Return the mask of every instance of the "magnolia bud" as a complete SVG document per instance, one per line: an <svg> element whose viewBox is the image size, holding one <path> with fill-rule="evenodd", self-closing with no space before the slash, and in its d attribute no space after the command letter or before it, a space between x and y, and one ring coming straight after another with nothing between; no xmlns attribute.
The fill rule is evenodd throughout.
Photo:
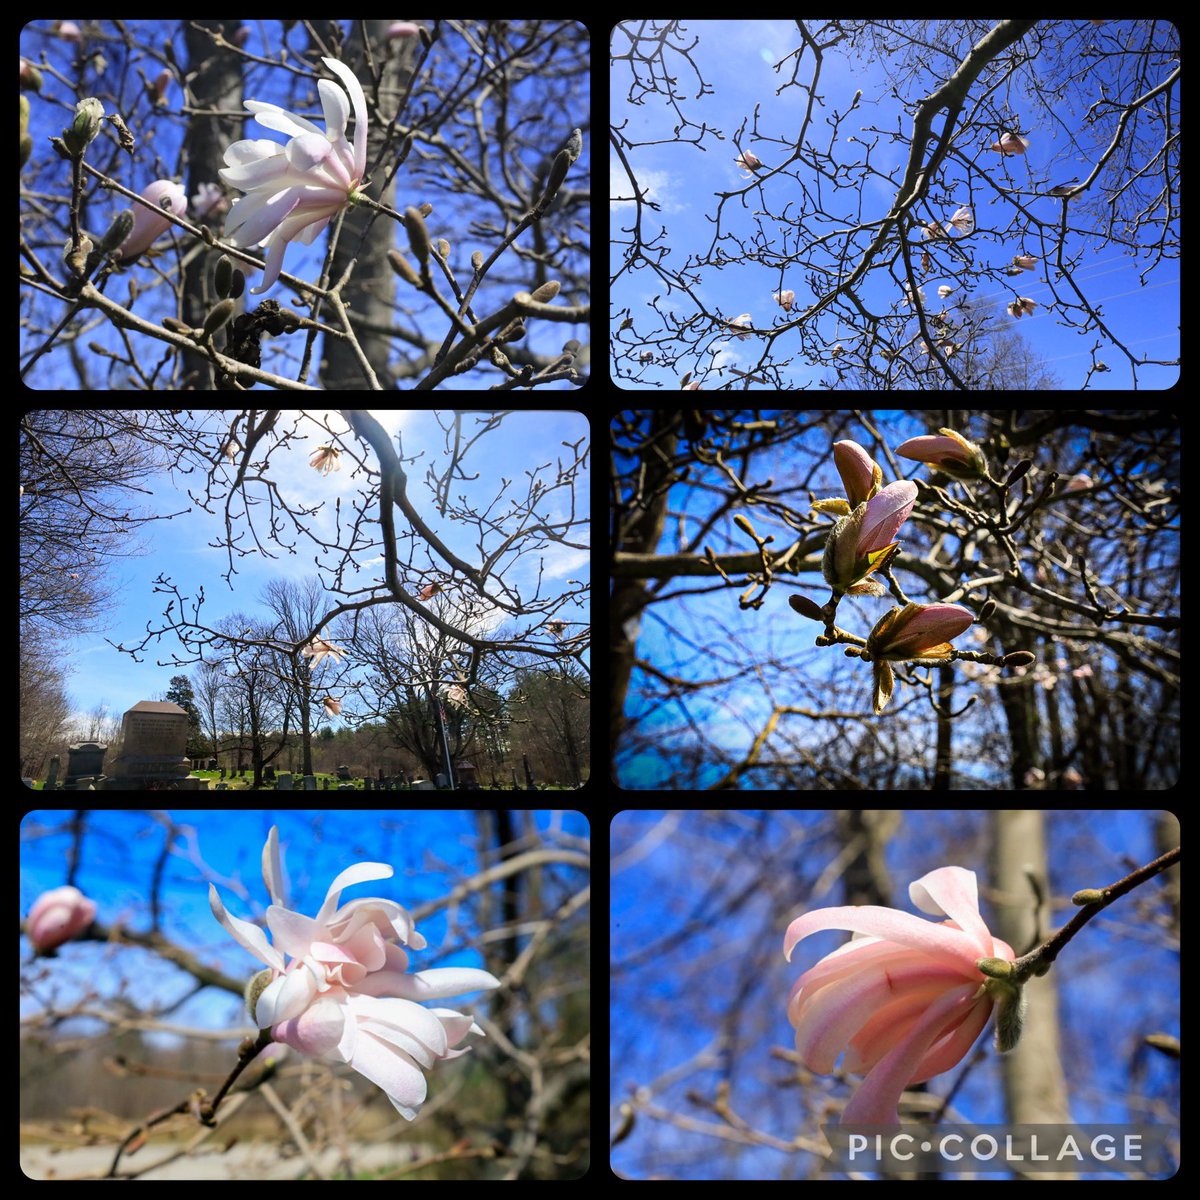
<svg viewBox="0 0 1200 1200"><path fill-rule="evenodd" d="M129 209L124 209L118 213L101 239L98 249L103 253L110 253L116 250L126 239L132 231L134 223L134 213Z"/></svg>
<svg viewBox="0 0 1200 1200"><path fill-rule="evenodd" d="M256 1012L257 1003L263 992L272 981L273 971L268 968L257 973L247 981L244 991L244 998L248 1014L252 1022L258 1027Z"/></svg>
<svg viewBox="0 0 1200 1200"><path fill-rule="evenodd" d="M1089 888L1077 891L1071 898L1072 904L1079 906L1085 906L1101 902L1105 897L1104 892L1099 889Z"/></svg>
<svg viewBox="0 0 1200 1200"><path fill-rule="evenodd" d="M555 279L547 282L536 289L531 295L531 300L539 302L547 302L553 299L559 292L561 288L561 283Z"/></svg>
<svg viewBox="0 0 1200 1200"><path fill-rule="evenodd" d="M1035 656L1032 652L1024 651L1018 651L1007 655L1000 661L1002 666L1008 668L1032 664L1035 660Z"/></svg>
<svg viewBox="0 0 1200 1200"><path fill-rule="evenodd" d="M1012 1050L1018 1044L1022 1030L1026 1008L1026 998L1022 987L993 979L984 985L996 1001L996 1018L995 1041L996 1049L1002 1053Z"/></svg>
<svg viewBox="0 0 1200 1200"><path fill-rule="evenodd" d="M203 331L206 337L210 337L226 323L233 315L236 305L232 299L222 299L207 315L203 324Z"/></svg>
<svg viewBox="0 0 1200 1200"><path fill-rule="evenodd" d="M483 267L484 257L481 251L474 251L471 256L471 260L472 266L475 271L479 271Z"/></svg>
<svg viewBox="0 0 1200 1200"><path fill-rule="evenodd" d="M233 261L226 255L222 255L217 263L214 275L214 284L217 294L221 297L228 297L231 293L233 270Z"/></svg>
<svg viewBox="0 0 1200 1200"><path fill-rule="evenodd" d="M421 213L416 209L410 206L405 209L405 223L408 234L411 249L424 268L428 263L430 251L430 239Z"/></svg>
<svg viewBox="0 0 1200 1200"><path fill-rule="evenodd" d="M241 297L245 289L246 278L244 273L239 269L234 269L230 289L230 297L236 300Z"/></svg>
<svg viewBox="0 0 1200 1200"><path fill-rule="evenodd" d="M984 974L994 979L1001 980L1006 980L1013 974L1015 969L1011 961L995 957L988 957L977 960L976 967Z"/></svg>
<svg viewBox="0 0 1200 1200"><path fill-rule="evenodd" d="M416 287L420 287L420 279L417 273L409 262L398 250L393 249L388 251L387 258L395 273L407 282Z"/></svg>
<svg viewBox="0 0 1200 1200"><path fill-rule="evenodd" d="M93 96L80 101L76 106L74 119L70 128L63 131L63 138L69 150L76 156L81 155L86 147L99 133L104 114L103 104Z"/></svg>
<svg viewBox="0 0 1200 1200"><path fill-rule="evenodd" d="M567 174L573 160L568 151L564 149L557 154L551 166L546 186L537 207L540 212L548 208L555 197Z"/></svg>
<svg viewBox="0 0 1200 1200"><path fill-rule="evenodd" d="M813 620L824 623L824 615L820 606L807 596L799 594L792 594L788 600L789 606L799 614Z"/></svg>
<svg viewBox="0 0 1200 1200"><path fill-rule="evenodd" d="M996 607L996 603L994 599L988 598L981 607L977 616L977 622L984 622L992 616Z"/></svg>
<svg viewBox="0 0 1200 1200"><path fill-rule="evenodd" d="M418 210L422 217L427 217L433 213L433 206L430 202L425 202L418 207Z"/></svg>
<svg viewBox="0 0 1200 1200"><path fill-rule="evenodd" d="M450 243L445 239L438 239L436 243L437 249L439 254L443 260L448 260L451 250Z"/></svg>
<svg viewBox="0 0 1200 1200"><path fill-rule="evenodd" d="M572 163L578 159L582 150L582 134L580 128L574 128L564 148L569 155Z"/></svg>

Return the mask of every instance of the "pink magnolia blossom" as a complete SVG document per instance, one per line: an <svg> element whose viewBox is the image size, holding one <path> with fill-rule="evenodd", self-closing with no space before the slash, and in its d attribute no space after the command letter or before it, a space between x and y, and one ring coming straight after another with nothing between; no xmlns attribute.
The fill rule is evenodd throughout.
<svg viewBox="0 0 1200 1200"><path fill-rule="evenodd" d="M560 619L553 619L545 623L547 630L557 639L561 640L566 628L566 622Z"/></svg>
<svg viewBox="0 0 1200 1200"><path fill-rule="evenodd" d="M846 1070L866 1076L841 1115L842 1124L899 1124L897 1105L905 1088L951 1069L964 1058L992 1014L994 989L976 964L987 957L1013 961L1013 949L990 933L979 912L976 875L972 871L952 866L935 869L909 886L910 901L923 912L950 918L937 924L893 908L868 905L818 909L798 917L787 929L783 950L788 960L799 941L825 929L847 929L859 936L826 956L799 978L791 990L787 1011L801 1062L812 1072L830 1074L840 1053Z"/></svg>
<svg viewBox="0 0 1200 1200"><path fill-rule="evenodd" d="M169 229L171 224L168 218L136 203L132 205L134 212L134 223L131 231L120 247L122 262L128 263L147 250L157 238ZM163 179L150 183L141 193L142 197L161 209L168 210L178 217L185 217L187 210L187 200L183 185Z"/></svg>
<svg viewBox="0 0 1200 1200"><path fill-rule="evenodd" d="M763 163L751 151L744 151L734 159L735 165L753 172L763 168ZM754 177L750 174L741 176L748 179Z"/></svg>
<svg viewBox="0 0 1200 1200"><path fill-rule="evenodd" d="M405 946L417 951L427 946L408 911L394 901L371 897L340 904L341 890L360 882L391 878L394 870L384 863L366 862L350 866L335 878L316 917L309 918L284 907L278 831L272 826L263 853L263 875L272 900L265 919L273 939L270 943L260 927L227 914L214 885L209 888L209 904L216 919L241 946L269 967L269 979L257 994L248 991L248 1006L259 1028L270 1028L274 1039L314 1058L346 1063L384 1090L396 1111L411 1121L428 1093L424 1070L467 1051L454 1049L469 1033L484 1035L470 1015L417 1003L500 986L497 978L478 968L445 968L409 973Z"/></svg>
<svg viewBox="0 0 1200 1200"><path fill-rule="evenodd" d="M952 228L961 235L969 235L975 229L975 221L971 207L963 206L954 213L947 226L947 233Z"/></svg>
<svg viewBox="0 0 1200 1200"><path fill-rule="evenodd" d="M263 127L289 135L286 147L265 139L235 141L225 152L226 168L218 172L225 183L246 193L235 201L227 223L227 232L236 246L264 245L268 250L262 283L251 291L257 295L269 289L278 280L287 246L293 240L310 245L336 215L355 198L366 168L367 112L364 92L354 73L339 60L325 56L321 61L344 83L344 89L326 78L317 82L327 128L323 132L310 121L267 102L245 101L245 106ZM353 147L345 135L352 104L355 123Z"/></svg>
<svg viewBox="0 0 1200 1200"><path fill-rule="evenodd" d="M322 701L324 709L325 715L330 717L340 715L342 704L341 700L331 696L325 696Z"/></svg>
<svg viewBox="0 0 1200 1200"><path fill-rule="evenodd" d="M771 294L773 299L775 299L786 312L792 311L795 298L795 294L794 290L782 290Z"/></svg>
<svg viewBox="0 0 1200 1200"><path fill-rule="evenodd" d="M449 686L446 692L446 697L447 701L456 707L466 707L469 702L468 693L458 684Z"/></svg>
<svg viewBox="0 0 1200 1200"><path fill-rule="evenodd" d="M1026 315L1031 315L1036 307L1036 302L1028 298L1021 297L1010 303L1007 307L1008 313L1015 318L1018 319Z"/></svg>
<svg viewBox="0 0 1200 1200"><path fill-rule="evenodd" d="M937 470L956 479L965 480L985 477L987 473L987 462L982 450L952 429L942 428L937 436L929 435L908 439L895 449L898 455L923 463L932 470Z"/></svg>
<svg viewBox="0 0 1200 1200"><path fill-rule="evenodd" d="M1094 486L1091 477L1085 473L1079 473L1074 476L1063 486L1062 491L1065 493L1080 491Z"/></svg>
<svg viewBox="0 0 1200 1200"><path fill-rule="evenodd" d="M27 937L38 952L44 954L51 952L89 927L95 918L96 905L73 886L64 886L42 893L30 910L26 924Z"/></svg>
<svg viewBox="0 0 1200 1200"><path fill-rule="evenodd" d="M332 446L325 445L318 448L310 458L309 465L323 475L327 475L334 471L340 470L340 450Z"/></svg>
<svg viewBox="0 0 1200 1200"><path fill-rule="evenodd" d="M411 38L419 35L420 26L413 22L400 21L391 23L386 32L386 39L390 40Z"/></svg>
<svg viewBox="0 0 1200 1200"><path fill-rule="evenodd" d="M909 481L897 481L883 488L870 500L856 506L851 514L838 520L827 538L821 569L825 580L836 593L865 594L882 594L881 584L866 579L869 574L885 567L899 547L893 539L911 512L918 494L916 485Z"/></svg>
<svg viewBox="0 0 1200 1200"><path fill-rule="evenodd" d="M1013 257L1012 264L1020 269L1032 271L1038 260L1036 256L1021 254Z"/></svg>
<svg viewBox="0 0 1200 1200"><path fill-rule="evenodd" d="M723 323L728 328L735 331L740 330L748 330L752 325L751 313L744 313ZM748 332L736 332L735 335L739 340L743 340L750 335Z"/></svg>
<svg viewBox="0 0 1200 1200"><path fill-rule="evenodd" d="M882 713L893 693L895 681L890 661L942 662L949 658L953 650L948 640L963 632L974 622L974 616L969 610L954 604L909 604L902 607L895 607L878 620L867 639L867 651L874 664L874 684L873 707L876 715Z"/></svg>
<svg viewBox="0 0 1200 1200"><path fill-rule="evenodd" d="M703 390L702 386L697 382L693 381L685 385L682 390Z"/></svg>
<svg viewBox="0 0 1200 1200"><path fill-rule="evenodd" d="M436 582L431 582L423 587L417 595L417 598L423 601L427 601L442 590L440 584Z"/></svg>
<svg viewBox="0 0 1200 1200"><path fill-rule="evenodd" d="M82 43L83 37L79 26L74 21L58 21L53 32L61 39L78 45Z"/></svg>
<svg viewBox="0 0 1200 1200"><path fill-rule="evenodd" d="M301 656L312 660L310 664L310 671L316 668L326 656L331 657L335 663L341 663L341 657L347 654L345 650L318 636L313 639L301 649Z"/></svg>
<svg viewBox="0 0 1200 1200"><path fill-rule="evenodd" d="M999 140L991 144L989 149L1007 155L1017 155L1025 153L1029 145L1029 139L1015 133L1007 132L1002 134Z"/></svg>

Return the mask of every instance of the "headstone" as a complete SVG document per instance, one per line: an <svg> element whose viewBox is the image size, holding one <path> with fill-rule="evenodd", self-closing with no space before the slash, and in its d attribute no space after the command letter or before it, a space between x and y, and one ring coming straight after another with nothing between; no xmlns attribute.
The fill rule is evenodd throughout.
<svg viewBox="0 0 1200 1200"><path fill-rule="evenodd" d="M171 702L140 701L125 712L122 725L122 752L112 765L105 786L107 790L143 790L152 785L158 790L199 790L205 782L189 775L190 763L185 753L189 730L189 719L186 710Z"/></svg>
<svg viewBox="0 0 1200 1200"><path fill-rule="evenodd" d="M271 765L266 765L263 770L263 778L265 782L270 782L276 780L276 773L275 768Z"/></svg>
<svg viewBox="0 0 1200 1200"><path fill-rule="evenodd" d="M327 777L322 780L322 790L329 790L330 786L330 781L328 777Z"/></svg>
<svg viewBox="0 0 1200 1200"><path fill-rule="evenodd" d="M284 772L278 774L276 782L276 790L283 790L288 791L293 790L293 777L291 773Z"/></svg>
<svg viewBox="0 0 1200 1200"><path fill-rule="evenodd" d="M479 785L476 766L469 762L458 763L457 774L459 787L464 790L479 790Z"/></svg>
<svg viewBox="0 0 1200 1200"><path fill-rule="evenodd" d="M108 745L95 742L84 742L68 746L68 760L65 784L70 789L83 781L83 786L77 790L86 790L87 782L95 782L98 778L103 778L103 762Z"/></svg>
<svg viewBox="0 0 1200 1200"><path fill-rule="evenodd" d="M413 781L412 786L413 790L426 791L431 791L436 790L436 785L432 780L419 779Z"/></svg>
<svg viewBox="0 0 1200 1200"><path fill-rule="evenodd" d="M337 776L339 780L347 781L352 778L351 772L349 766L345 764L337 766Z"/></svg>
<svg viewBox="0 0 1200 1200"><path fill-rule="evenodd" d="M28 788L33 789L34 785L34 780L29 777L24 777L21 779L21 783Z"/></svg>
<svg viewBox="0 0 1200 1200"><path fill-rule="evenodd" d="M207 766L207 770L214 771L218 769L218 761L215 757L208 760Z"/></svg>
<svg viewBox="0 0 1200 1200"><path fill-rule="evenodd" d="M312 775L305 775L303 778L303 784L304 790L309 791L316 790L316 778Z"/></svg>
<svg viewBox="0 0 1200 1200"><path fill-rule="evenodd" d="M43 791L58 790L57 778L60 767L60 759L58 755L52 755L50 761L48 771Z"/></svg>
<svg viewBox="0 0 1200 1200"><path fill-rule="evenodd" d="M373 791L374 789L375 780L369 776L364 776L364 791Z"/></svg>

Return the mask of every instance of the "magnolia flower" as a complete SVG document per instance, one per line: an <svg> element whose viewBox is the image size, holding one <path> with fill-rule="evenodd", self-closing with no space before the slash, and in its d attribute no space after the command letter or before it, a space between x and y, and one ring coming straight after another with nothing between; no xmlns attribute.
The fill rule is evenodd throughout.
<svg viewBox="0 0 1200 1200"><path fill-rule="evenodd" d="M58 21L53 31L59 38L77 44L81 44L83 39L79 26L74 21Z"/></svg>
<svg viewBox="0 0 1200 1200"><path fill-rule="evenodd" d="M27 936L38 953L47 954L85 930L92 924L96 913L96 905L73 886L64 886L42 893L30 910L26 923Z"/></svg>
<svg viewBox="0 0 1200 1200"><path fill-rule="evenodd" d="M417 595L417 598L423 601L427 601L442 590L440 584L435 581L424 586Z"/></svg>
<svg viewBox="0 0 1200 1200"><path fill-rule="evenodd" d="M120 247L122 261L128 263L147 250L156 239L170 228L171 222L167 217L140 204L135 204L133 228ZM181 184L164 179L152 182L141 193L142 197L164 211L168 210L176 216L183 217L187 210L186 194Z"/></svg>
<svg viewBox="0 0 1200 1200"><path fill-rule="evenodd" d="M236 246L264 245L268 251L262 283L251 291L258 295L271 287L279 277L287 244L294 240L309 245L354 197L366 169L367 115L364 91L352 71L337 59L326 57L321 61L342 80L346 90L325 78L317 82L326 124L324 133L310 121L269 103L247 100L244 105L263 127L289 135L287 146L261 139L237 141L225 150L226 168L218 172L225 183L247 194L235 200L227 224L227 233ZM346 137L346 128L352 103L355 122L353 147Z"/></svg>
<svg viewBox="0 0 1200 1200"><path fill-rule="evenodd" d="M231 438L222 448L222 452L228 459L231 464L236 462L238 454L241 452L242 448L236 438Z"/></svg>
<svg viewBox="0 0 1200 1200"><path fill-rule="evenodd" d="M947 639L957 636L974 622L973 614L961 606L950 604L921 605L909 603L902 608L894 607L877 622L867 639L867 651L874 665L874 689L873 708L876 716L882 712L893 694L895 680L890 661L944 662L954 650Z"/></svg>
<svg viewBox="0 0 1200 1200"><path fill-rule="evenodd" d="M420 27L417 23L401 21L392 23L388 28L385 35L387 40L404 39L419 36Z"/></svg>
<svg viewBox="0 0 1200 1200"><path fill-rule="evenodd" d="M1089 475L1085 473L1079 473L1072 477L1062 488L1062 493L1069 493L1084 490L1093 486L1093 482Z"/></svg>
<svg viewBox="0 0 1200 1200"><path fill-rule="evenodd" d="M368 897L339 905L342 889L358 883L392 877L392 867L370 861L350 866L335 878L316 917L311 919L284 907L278 833L272 826L263 853L263 875L272 900L265 919L274 941L270 943L260 927L227 914L215 887L210 884L209 903L215 917L236 942L269 967L247 989L247 1005L259 1029L270 1028L273 1039L311 1057L345 1063L383 1089L396 1111L412 1121L428 1093L423 1070L467 1051L454 1049L469 1033L484 1034L469 1015L417 1003L499 986L499 981L487 971L474 968L446 968L410 973L405 945L416 951L427 946L408 911L392 900Z"/></svg>
<svg viewBox="0 0 1200 1200"><path fill-rule="evenodd" d="M1015 318L1018 319L1025 315L1031 315L1036 307L1036 302L1028 298L1019 298L1007 306L1008 313Z"/></svg>
<svg viewBox="0 0 1200 1200"><path fill-rule="evenodd" d="M831 354L834 356L839 356L845 353L845 348L840 342L835 344L831 349Z"/></svg>
<svg viewBox="0 0 1200 1200"><path fill-rule="evenodd" d="M893 908L869 905L818 909L800 916L789 925L783 947L788 960L800 940L825 929L847 929L858 935L805 972L793 985L786 1012L794 1028L797 1053L807 1070L830 1074L840 1053L846 1070L866 1076L840 1117L843 1124L899 1124L897 1105L905 1088L951 1069L966 1056L999 999L1003 1008L1015 988L1006 982L986 976L977 965L984 959L1015 960L1013 948L991 935L979 912L977 882L973 871L954 866L935 869L910 885L909 898L922 912L950 918L937 924Z"/></svg>
<svg viewBox="0 0 1200 1200"><path fill-rule="evenodd" d="M159 104L164 102L166 90L172 78L171 73L168 69L163 69L156 78L154 82L150 87L150 94L155 104Z"/></svg>
<svg viewBox="0 0 1200 1200"><path fill-rule="evenodd" d="M683 390L703 390L699 382L691 382L683 386Z"/></svg>
<svg viewBox="0 0 1200 1200"><path fill-rule="evenodd" d="M939 436L921 436L909 439L896 448L897 455L921 462L932 470L936 470L960 480L982 478L987 475L987 462L982 450L952 429L942 428Z"/></svg>
<svg viewBox="0 0 1200 1200"><path fill-rule="evenodd" d="M955 289L952 285L940 285L937 290L939 298L945 298L951 294Z"/></svg>
<svg viewBox="0 0 1200 1200"><path fill-rule="evenodd" d="M922 240L928 240L940 238L945 236L941 226L937 221L931 221L923 227L922 236Z"/></svg>
<svg viewBox="0 0 1200 1200"><path fill-rule="evenodd" d="M301 657L311 658L310 671L316 668L326 655L331 657L335 663L341 663L341 657L347 653L344 649L334 645L322 637L315 637L301 649Z"/></svg>
<svg viewBox="0 0 1200 1200"><path fill-rule="evenodd" d="M566 622L559 619L554 619L546 622L546 628L556 639L561 639L566 628Z"/></svg>
<svg viewBox="0 0 1200 1200"><path fill-rule="evenodd" d="M201 218L212 215L216 216L229 210L229 202L219 185L213 182L203 182L198 185L198 191L191 199L192 211L196 217Z"/></svg>
<svg viewBox="0 0 1200 1200"><path fill-rule="evenodd" d="M782 290L771 294L773 299L775 299L786 312L791 312L795 298L795 294L794 290Z"/></svg>
<svg viewBox="0 0 1200 1200"><path fill-rule="evenodd" d="M911 307L913 303L912 294L909 284L906 281L903 285L903 289L905 293L904 303ZM923 288L917 287L916 295L923 307L927 302Z"/></svg>
<svg viewBox="0 0 1200 1200"><path fill-rule="evenodd" d="M466 707L468 703L468 694L460 685L450 685L445 694L448 702L457 707Z"/></svg>
<svg viewBox="0 0 1200 1200"><path fill-rule="evenodd" d="M1010 155L1017 154L1024 154L1029 146L1029 139L1015 133L1007 132L1001 135L999 141L992 143L989 148L1002 154Z"/></svg>
<svg viewBox="0 0 1200 1200"><path fill-rule="evenodd" d="M340 470L340 449L328 445L318 447L310 459L309 465L324 475Z"/></svg>
<svg viewBox="0 0 1200 1200"><path fill-rule="evenodd" d="M725 326L732 330L749 329L752 324L751 314L747 313L743 313L737 317L724 322ZM746 332L739 332L734 334L739 340L743 340L750 335Z"/></svg>
<svg viewBox="0 0 1200 1200"><path fill-rule="evenodd" d="M952 227L962 235L969 235L975 229L975 221L971 207L963 206L954 213L947 226L947 233Z"/></svg>
<svg viewBox="0 0 1200 1200"><path fill-rule="evenodd" d="M734 159L735 165L747 169L752 172L759 170L763 167L762 163L751 151L744 151ZM753 177L750 173L741 177L748 179Z"/></svg>
<svg viewBox="0 0 1200 1200"><path fill-rule="evenodd" d="M1036 256L1021 254L1013 257L1013 265L1020 269L1032 271L1038 260Z"/></svg>
<svg viewBox="0 0 1200 1200"><path fill-rule="evenodd" d="M922 273L928 273L930 270L932 265L932 261L931 257L927 251L923 251L920 262Z"/></svg>
<svg viewBox="0 0 1200 1200"><path fill-rule="evenodd" d="M898 550L899 543L892 540L911 512L918 494L916 485L909 481L897 481L879 490L872 499L856 506L851 514L839 519L828 536L822 562L822 575L836 594L882 594L882 585L865 577L878 570L883 570Z"/></svg>
<svg viewBox="0 0 1200 1200"><path fill-rule="evenodd" d="M332 717L340 714L342 701L331 696L325 696L323 700L324 711L326 716Z"/></svg>

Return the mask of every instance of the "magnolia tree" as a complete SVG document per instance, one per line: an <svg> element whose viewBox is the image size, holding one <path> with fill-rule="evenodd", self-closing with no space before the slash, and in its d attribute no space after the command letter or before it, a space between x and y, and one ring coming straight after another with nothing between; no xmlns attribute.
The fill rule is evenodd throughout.
<svg viewBox="0 0 1200 1200"><path fill-rule="evenodd" d="M588 166L583 143L588 105L588 34L577 22L439 21L422 22L236 21L46 23L25 26L21 44L22 375L31 386L236 391L262 384L287 389L575 388L586 378L588 355Z"/></svg>
<svg viewBox="0 0 1200 1200"><path fill-rule="evenodd" d="M695 411L619 413L614 422L610 729L616 776L628 786L791 787L881 786L1169 786L1178 773L1178 454L1176 417L1154 413L809 414Z"/></svg>
<svg viewBox="0 0 1200 1200"><path fill-rule="evenodd" d="M418 813L326 815L319 821L284 812L272 823L246 815L199 815L192 825L161 812L37 817L26 822L22 870L28 949L22 956L22 1060L33 1065L22 1082L23 1122L38 1123L37 1146L24 1149L27 1176L52 1177L64 1168L62 1140L83 1151L69 1169L78 1178L213 1178L282 1178L280 1144L295 1148L286 1177L330 1178L386 1168L405 1174L449 1163L477 1178L570 1176L586 1166L588 1069L587 984L587 852L583 821L564 824L533 812L443 820ZM95 1123L83 1148L64 1113L69 1105ZM39 892L34 883L66 860L69 883ZM539 990L536 1017L522 998L526 986ZM224 1144L219 1168L211 1164L213 1134Z"/></svg>
<svg viewBox="0 0 1200 1200"><path fill-rule="evenodd" d="M1057 376L1037 355L1058 363L1069 387L1085 387L1118 378L1130 386L1169 387L1178 368L1180 104L1179 32L1166 20L993 21L956 15L943 20L625 21L613 33L611 341L615 378L633 388L712 390L719 388L1017 389L1052 387Z"/></svg>

